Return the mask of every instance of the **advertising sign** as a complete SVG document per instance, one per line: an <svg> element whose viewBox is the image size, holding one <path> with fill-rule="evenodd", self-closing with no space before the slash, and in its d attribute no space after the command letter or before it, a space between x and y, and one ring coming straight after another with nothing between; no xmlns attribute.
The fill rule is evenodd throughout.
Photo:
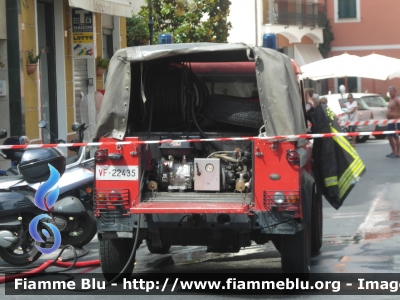
<svg viewBox="0 0 400 300"><path fill-rule="evenodd" d="M73 40L72 47L73 58L87 58L94 57L94 37L93 14L92 12L76 8L77 9L72 9L72 36Z"/></svg>

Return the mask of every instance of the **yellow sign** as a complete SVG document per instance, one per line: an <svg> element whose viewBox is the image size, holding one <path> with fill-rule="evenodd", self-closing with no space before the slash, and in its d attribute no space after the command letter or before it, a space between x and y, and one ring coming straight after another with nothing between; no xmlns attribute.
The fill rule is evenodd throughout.
<svg viewBox="0 0 400 300"><path fill-rule="evenodd" d="M79 43L93 43L93 33L74 33L73 36L73 42L74 44Z"/></svg>
<svg viewBox="0 0 400 300"><path fill-rule="evenodd" d="M80 9L74 8L72 11L72 36L73 58L87 58L94 57L94 42L95 40L93 30L93 16L92 12Z"/></svg>

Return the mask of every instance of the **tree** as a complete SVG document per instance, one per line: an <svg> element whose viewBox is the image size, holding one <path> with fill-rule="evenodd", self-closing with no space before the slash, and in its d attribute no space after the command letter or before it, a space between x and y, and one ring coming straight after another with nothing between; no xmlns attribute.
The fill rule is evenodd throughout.
<svg viewBox="0 0 400 300"><path fill-rule="evenodd" d="M149 31L147 21L141 16L139 16L133 15L132 18L127 18L126 20L127 32L127 46L135 46L144 45L148 44L149 36Z"/></svg>
<svg viewBox="0 0 400 300"><path fill-rule="evenodd" d="M173 35L174 43L199 42L226 42L232 25L227 19L231 2L230 0L199 0L195 1L191 0L152 0L153 8L154 30L155 43L159 34L167 32ZM139 15L148 20L149 15L148 4L150 0L146 0L147 6L142 6Z"/></svg>
<svg viewBox="0 0 400 300"><path fill-rule="evenodd" d="M324 26L323 33L323 38L324 42L319 45L319 50L321 54L324 58L327 58L328 53L331 49L331 43L334 39L334 34L333 34L329 19L326 19L325 28Z"/></svg>

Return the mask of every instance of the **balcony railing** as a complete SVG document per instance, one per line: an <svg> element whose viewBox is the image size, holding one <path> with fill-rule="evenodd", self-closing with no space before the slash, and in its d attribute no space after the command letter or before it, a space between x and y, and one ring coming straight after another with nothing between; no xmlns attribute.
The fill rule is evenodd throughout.
<svg viewBox="0 0 400 300"><path fill-rule="evenodd" d="M290 26L309 27L313 28L318 27L322 28L325 26L326 16L326 9L324 4L307 1L281 0L263 0L264 8L263 7L264 17L264 24L274 24Z"/></svg>

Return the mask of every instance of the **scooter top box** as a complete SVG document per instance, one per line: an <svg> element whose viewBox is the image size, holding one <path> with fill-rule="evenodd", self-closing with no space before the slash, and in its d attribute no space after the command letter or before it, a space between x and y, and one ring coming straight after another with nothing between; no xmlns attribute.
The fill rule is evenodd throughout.
<svg viewBox="0 0 400 300"><path fill-rule="evenodd" d="M25 151L18 166L20 173L28 183L36 183L43 182L47 181L50 175L50 170L48 164L52 165L60 174L61 177L65 171L66 161L64 156L61 151L55 148L45 148L41 149L30 149Z"/></svg>

